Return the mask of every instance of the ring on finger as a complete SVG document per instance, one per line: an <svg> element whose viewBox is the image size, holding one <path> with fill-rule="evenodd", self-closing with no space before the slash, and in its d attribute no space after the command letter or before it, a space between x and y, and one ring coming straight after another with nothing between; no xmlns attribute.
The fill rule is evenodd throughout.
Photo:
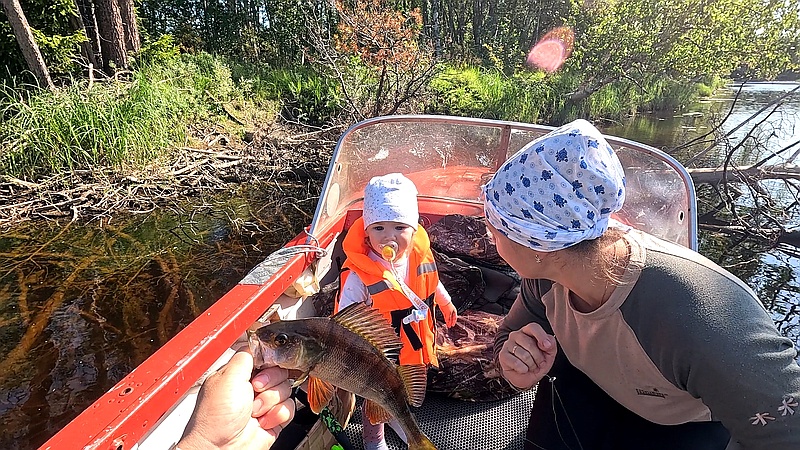
<svg viewBox="0 0 800 450"><path fill-rule="evenodd" d="M516 351L518 347L518 343L517 345L516 343L512 349L511 354L515 356L516 356Z"/></svg>

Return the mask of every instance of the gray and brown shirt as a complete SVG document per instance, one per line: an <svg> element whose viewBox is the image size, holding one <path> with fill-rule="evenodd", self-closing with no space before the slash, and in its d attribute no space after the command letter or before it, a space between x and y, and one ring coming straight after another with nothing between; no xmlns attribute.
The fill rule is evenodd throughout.
<svg viewBox="0 0 800 450"><path fill-rule="evenodd" d="M582 313L573 308L566 288L556 283L539 297L541 280L524 280L520 295L499 330L495 351L499 351L509 332L533 321L555 336L565 356L616 401L647 420L666 425L698 421L719 420L730 431L733 438L749 449L800 449L800 368L795 361L797 354L790 340L781 336L751 289L730 273L692 250L632 230L624 235L632 252L622 285L616 288L608 301L595 311Z"/></svg>

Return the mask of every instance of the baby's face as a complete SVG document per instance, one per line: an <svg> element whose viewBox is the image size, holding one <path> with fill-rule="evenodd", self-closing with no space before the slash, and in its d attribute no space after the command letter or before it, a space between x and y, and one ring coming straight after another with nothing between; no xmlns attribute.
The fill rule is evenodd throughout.
<svg viewBox="0 0 800 450"><path fill-rule="evenodd" d="M399 222L387 221L380 221L367 226L366 233L370 247L381 256L383 247L392 243L396 244L397 257L405 254L410 247L415 230L411 226Z"/></svg>

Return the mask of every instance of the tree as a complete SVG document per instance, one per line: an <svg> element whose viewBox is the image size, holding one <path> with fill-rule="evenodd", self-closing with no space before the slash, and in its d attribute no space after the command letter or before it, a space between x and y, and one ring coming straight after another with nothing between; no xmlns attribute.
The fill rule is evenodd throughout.
<svg viewBox="0 0 800 450"><path fill-rule="evenodd" d="M137 20L134 8L133 0L118 0L119 4L122 22L124 27L125 47L128 52L137 53L140 51L141 47L140 38L138 29Z"/></svg>
<svg viewBox="0 0 800 450"><path fill-rule="evenodd" d="M40 86L45 87L51 90L55 88L40 50L34 38L33 34L20 4L18 0L2 0L2 4L29 69L35 76Z"/></svg>
<svg viewBox="0 0 800 450"><path fill-rule="evenodd" d="M572 101L580 101L608 84L624 79L637 85L648 77L665 75L676 80L695 80L705 76L727 76L737 69L744 67L750 76L771 77L777 75L780 71L797 67L796 47L800 30L800 19L798 2L749 0L713 0L702 2L694 0L598 0L576 17L576 50L569 66L572 73L582 78L580 84L570 96Z"/></svg>
<svg viewBox="0 0 800 450"><path fill-rule="evenodd" d="M125 41L125 30L122 19L120 8L117 0L95 0L98 30L103 58L104 70L109 74L113 74L117 69L128 69L128 62Z"/></svg>
<svg viewBox="0 0 800 450"><path fill-rule="evenodd" d="M369 0L347 5L342 1L336 1L338 20L333 35L326 23L308 22L315 28L312 33L315 49L322 63L339 80L341 88L355 119L391 114L414 109L413 101L421 102L421 94L437 70L432 50L421 41L422 20L420 11L416 8L406 12L387 6L380 0Z"/></svg>

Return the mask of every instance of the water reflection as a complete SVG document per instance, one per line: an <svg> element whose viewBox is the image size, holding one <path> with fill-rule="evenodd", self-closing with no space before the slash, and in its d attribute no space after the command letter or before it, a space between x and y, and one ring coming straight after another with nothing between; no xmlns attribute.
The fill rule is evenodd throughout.
<svg viewBox="0 0 800 450"><path fill-rule="evenodd" d="M191 205L175 205L150 214L81 225L51 222L37 223L35 227L23 227L0 236L0 356L0 449L36 448L127 374L232 287L256 264L300 231L309 222L318 194L303 186L271 184L260 189L248 189L234 195L224 195Z"/></svg>
<svg viewBox="0 0 800 450"><path fill-rule="evenodd" d="M628 123L604 128L604 132L651 144L671 154L690 167L720 167L730 155L729 165L747 165L766 160L768 164L796 163L800 150L798 131L800 124L800 83L748 83L735 85L711 98L702 101L683 112L657 116L640 116ZM725 236L704 231L701 227L699 248L700 252L737 275L754 288L783 333L800 345L800 249L786 247L781 252L772 240L746 240L738 236ZM776 220L789 230L799 226L797 189L791 180L761 180L753 189L744 188L721 195L717 189L707 184L697 186L699 216L714 209L722 202L730 200L752 223L766 223ZM721 123L723 140L715 142L710 130ZM694 139L695 145L676 150L682 144Z"/></svg>

